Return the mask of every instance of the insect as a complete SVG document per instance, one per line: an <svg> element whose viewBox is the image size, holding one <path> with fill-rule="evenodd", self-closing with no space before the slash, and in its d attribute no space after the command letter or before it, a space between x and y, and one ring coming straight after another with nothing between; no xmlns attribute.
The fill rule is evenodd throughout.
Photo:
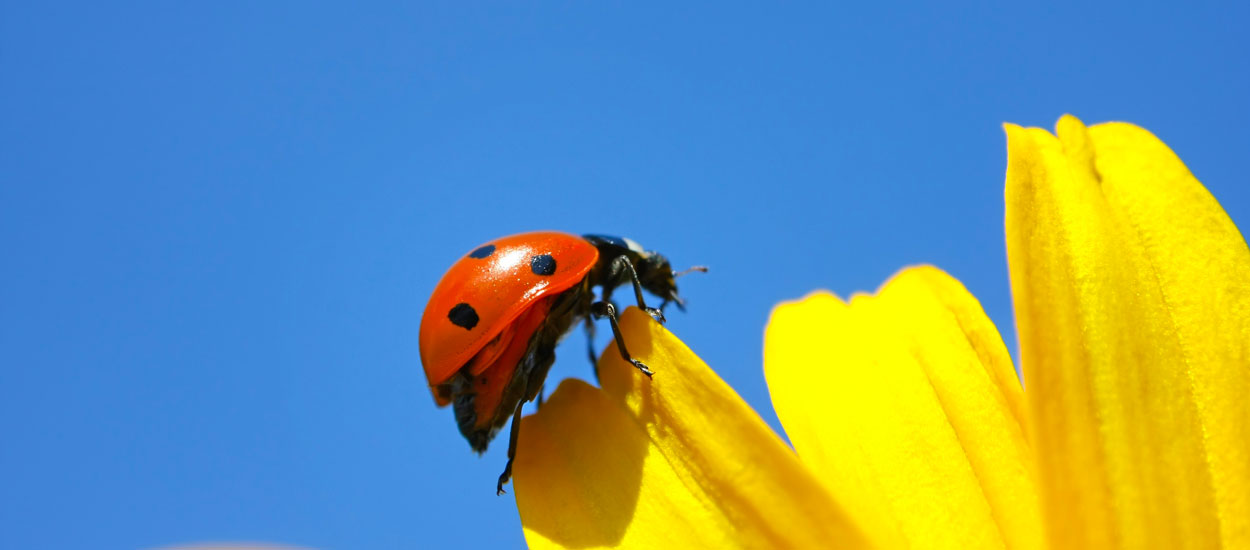
<svg viewBox="0 0 1250 550"><path fill-rule="evenodd" d="M620 285L632 284L638 307L664 323L663 309L670 301L684 310L684 302L678 297L675 278L690 271L707 271L701 265L676 273L663 255L646 250L630 239L597 235L578 236L559 232L532 232L508 236L485 243L457 260L436 286L421 320L419 347L424 370L438 407L452 404L459 430L476 453L484 452L499 430L511 419L507 465L498 480L497 494L503 494L503 486L511 477L523 404L538 397L555 358L556 343L576 322L584 320L590 340L590 359L595 364L593 320L608 317L619 354L649 378L654 374L648 365L631 357L620 332L611 293ZM643 299L643 288L663 299L659 308L648 307ZM593 299L595 286L602 288L600 300Z"/></svg>

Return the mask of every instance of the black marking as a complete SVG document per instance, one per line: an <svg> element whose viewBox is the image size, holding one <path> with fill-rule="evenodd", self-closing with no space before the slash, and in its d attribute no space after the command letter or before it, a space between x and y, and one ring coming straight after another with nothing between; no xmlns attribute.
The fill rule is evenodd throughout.
<svg viewBox="0 0 1250 550"><path fill-rule="evenodd" d="M602 254L607 247L615 248L622 252L626 252L636 254L645 254L645 250L637 243L627 238L605 235L587 234L582 237L599 249Z"/></svg>
<svg viewBox="0 0 1250 550"><path fill-rule="evenodd" d="M477 259L483 259L488 257L493 254L496 249L495 245L491 244L487 244L476 249L468 255L469 257Z"/></svg>
<svg viewBox="0 0 1250 550"><path fill-rule="evenodd" d="M555 273L556 269L556 261L550 254L543 254L532 257L531 262L531 269L536 275L545 276L549 276Z"/></svg>
<svg viewBox="0 0 1250 550"><path fill-rule="evenodd" d="M472 329L479 323L479 317L473 307L466 303L459 303L449 311L448 316L452 323L468 330Z"/></svg>
<svg viewBox="0 0 1250 550"><path fill-rule="evenodd" d="M623 239L619 237L605 235L591 234L587 234L582 236L596 246L597 246L601 243L605 243L628 251L630 248L627 242Z"/></svg>

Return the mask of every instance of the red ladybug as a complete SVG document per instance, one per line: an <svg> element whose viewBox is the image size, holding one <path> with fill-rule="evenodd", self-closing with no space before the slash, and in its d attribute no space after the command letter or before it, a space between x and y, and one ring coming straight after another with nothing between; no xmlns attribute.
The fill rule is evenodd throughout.
<svg viewBox="0 0 1250 550"><path fill-rule="evenodd" d="M437 284L422 317L419 341L422 363L435 400L440 407L453 404L458 427L474 451L483 452L502 426L512 418L507 464L498 481L497 493L510 478L523 403L538 397L555 356L553 351L559 339L578 321L585 319L587 332L593 336L592 318L608 317L620 355L650 378L651 368L630 356L620 333L611 295L616 286L632 283L638 306L663 322L662 308L671 301L684 308L676 290L675 277L691 270L707 271L700 266L675 274L668 260L656 252L646 251L629 239L596 235L577 236L558 232L531 232L504 237L479 246L457 261ZM664 299L659 309L645 306L643 288ZM602 287L601 301L594 301L594 286ZM593 366L595 357L592 340L590 354Z"/></svg>

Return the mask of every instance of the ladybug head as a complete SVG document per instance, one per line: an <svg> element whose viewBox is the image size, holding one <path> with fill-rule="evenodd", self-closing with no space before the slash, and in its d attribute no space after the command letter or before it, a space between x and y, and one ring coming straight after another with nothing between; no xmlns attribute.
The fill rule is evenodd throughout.
<svg viewBox="0 0 1250 550"><path fill-rule="evenodd" d="M697 266L675 273L668 259L657 252L645 250L636 242L626 238L592 234L582 236L600 251L600 262L607 262L599 275L600 279L593 283L613 287L628 283L630 276L614 264L622 258L627 259L638 276L640 285L651 293L662 298L661 310L670 302L676 303L679 309L684 310L684 301L678 296L675 278L693 271L707 272L707 267Z"/></svg>
<svg viewBox="0 0 1250 550"><path fill-rule="evenodd" d="M641 284L645 289L663 299L660 305L661 311L670 302L675 303L679 310L684 311L684 301L679 297L675 279L680 276L695 271L706 272L707 268L703 266L695 266L679 272L674 271L668 259L663 255L653 251L648 251L640 255L635 267Z"/></svg>

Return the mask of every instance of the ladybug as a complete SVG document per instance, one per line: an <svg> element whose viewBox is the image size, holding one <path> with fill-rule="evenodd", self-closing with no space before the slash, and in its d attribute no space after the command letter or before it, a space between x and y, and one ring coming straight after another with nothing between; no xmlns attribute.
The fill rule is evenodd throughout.
<svg viewBox="0 0 1250 550"><path fill-rule="evenodd" d="M422 317L419 336L420 359L438 407L452 405L459 429L474 451L482 454L500 429L512 418L507 463L497 482L497 494L502 494L514 461L523 404L540 396L545 379L554 361L556 344L575 323L584 320L590 340L590 359L594 366L593 319L608 317L619 354L649 378L654 372L644 363L631 357L621 335L611 294L617 286L631 282L638 307L664 323L663 308L671 301L684 311L684 304L677 294L675 277L691 271L707 271L701 265L676 274L663 254L645 250L631 239L598 235L579 236L558 232L532 232L508 236L480 245L454 263L435 288ZM643 288L663 299L660 308L647 307L643 297ZM595 286L602 288L600 300L593 299Z"/></svg>

